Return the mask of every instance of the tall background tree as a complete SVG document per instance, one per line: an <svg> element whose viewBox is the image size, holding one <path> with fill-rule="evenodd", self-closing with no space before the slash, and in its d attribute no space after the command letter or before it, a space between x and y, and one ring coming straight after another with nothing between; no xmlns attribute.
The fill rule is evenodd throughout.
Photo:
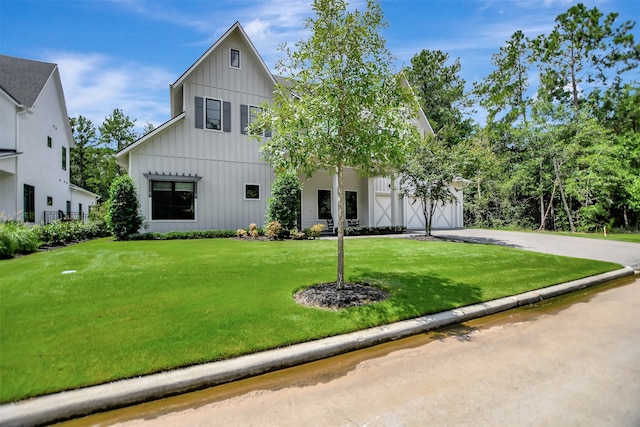
<svg viewBox="0 0 640 427"><path fill-rule="evenodd" d="M318 170L326 170L338 177L338 240L337 283L339 287L344 285L344 231L345 209L343 172L349 166L363 175L387 174L403 163L409 146L413 146L419 139L419 132L410 119L415 116L417 104L411 91L401 84L399 75L393 70L393 58L381 33L386 25L379 2L367 0L365 11L348 11L344 0L314 0L312 7L316 16L306 21L305 26L310 33L309 39L296 43L295 49L284 48L285 56L276 66L278 73L288 77L287 84L276 85L272 104L265 107L265 112L255 123L251 133L258 136L264 128L273 129L273 137L263 145L264 158L278 170L295 170L309 175Z"/></svg>
<svg viewBox="0 0 640 427"><path fill-rule="evenodd" d="M102 201L108 200L111 183L122 173L116 164L114 156L117 150L121 149L134 141L139 137L134 128L136 120L132 120L119 109L114 109L113 113L105 118L104 122L97 129L91 121L82 115L70 118L70 124L75 142L75 147L71 151L71 182L90 191L100 195ZM149 123L144 127L145 132L153 130L153 126Z"/></svg>

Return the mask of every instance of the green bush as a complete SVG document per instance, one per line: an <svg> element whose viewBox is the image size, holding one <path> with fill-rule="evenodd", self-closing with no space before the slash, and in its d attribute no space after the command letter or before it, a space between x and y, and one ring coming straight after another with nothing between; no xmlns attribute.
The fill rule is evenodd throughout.
<svg viewBox="0 0 640 427"><path fill-rule="evenodd" d="M53 246L57 246L79 241L108 236L109 232L104 221L95 221L91 220L85 223L78 221L63 221L57 220L45 225L37 225L32 228L38 239L42 245Z"/></svg>
<svg viewBox="0 0 640 427"><path fill-rule="evenodd" d="M284 173L276 176L272 188L272 197L268 199L266 219L268 223L273 222L277 222L281 225L283 229L289 230L295 228L300 214L300 205L302 186L297 175L293 173Z"/></svg>
<svg viewBox="0 0 640 427"><path fill-rule="evenodd" d="M14 221L0 222L0 258L5 259L10 258L17 254L28 254L37 251L40 243L38 236L33 227L29 227L23 223Z"/></svg>
<svg viewBox="0 0 640 427"><path fill-rule="evenodd" d="M172 231L165 233L152 232L146 233L135 233L128 236L125 240L177 240L196 239L227 238L236 237L238 231L230 230L193 230L189 231Z"/></svg>
<svg viewBox="0 0 640 427"><path fill-rule="evenodd" d="M106 222L110 231L116 240L124 240L130 235L137 233L143 227L144 219L139 211L140 207L134 183L131 177L124 175L115 180L111 186L108 213L106 217Z"/></svg>
<svg viewBox="0 0 640 427"><path fill-rule="evenodd" d="M399 234L406 232L406 226L384 226L382 227L349 227L345 228L345 235L348 236L371 235Z"/></svg>

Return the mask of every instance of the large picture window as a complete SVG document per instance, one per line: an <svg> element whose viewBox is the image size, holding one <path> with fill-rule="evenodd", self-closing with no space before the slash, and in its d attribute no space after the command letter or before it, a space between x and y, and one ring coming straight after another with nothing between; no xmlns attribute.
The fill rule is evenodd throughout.
<svg viewBox="0 0 640 427"><path fill-rule="evenodd" d="M332 219L331 204L331 190L318 190L318 219Z"/></svg>
<svg viewBox="0 0 640 427"><path fill-rule="evenodd" d="M195 182L154 181L151 182L152 212L152 220L191 220L195 219Z"/></svg>
<svg viewBox="0 0 640 427"><path fill-rule="evenodd" d="M346 219L358 219L357 200L357 192L353 191L346 191L345 194L346 216Z"/></svg>

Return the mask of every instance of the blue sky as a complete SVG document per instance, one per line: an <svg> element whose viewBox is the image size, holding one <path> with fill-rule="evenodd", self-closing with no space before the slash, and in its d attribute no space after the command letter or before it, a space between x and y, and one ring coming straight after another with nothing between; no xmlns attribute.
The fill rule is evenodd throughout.
<svg viewBox="0 0 640 427"><path fill-rule="evenodd" d="M292 44L305 37L304 20L312 15L310 1L301 0L0 0L0 54L57 63L60 69L69 115L85 115L98 126L114 108L120 108L141 127L147 122L158 125L169 119L169 86L236 21L240 22L271 70L281 54L276 48L284 42ZM523 30L530 38L553 29L555 17L579 1L564 0L381 0L381 6L390 27L384 31L388 47L397 59L397 69L409 64L412 56L424 49L445 51L452 59L460 58L462 66L461 76L469 83L480 80L492 71L490 58L516 30ZM582 0L587 7L597 7L604 13L619 12L618 22L640 19L640 0ZM350 7L362 7L365 0L350 0ZM637 43L640 39L640 28L633 29Z"/></svg>

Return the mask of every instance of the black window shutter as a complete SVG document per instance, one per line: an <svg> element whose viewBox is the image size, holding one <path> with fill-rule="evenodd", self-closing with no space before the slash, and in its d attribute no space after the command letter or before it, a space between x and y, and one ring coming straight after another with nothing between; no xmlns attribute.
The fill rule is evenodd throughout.
<svg viewBox="0 0 640 427"><path fill-rule="evenodd" d="M240 124L241 128L241 133L243 134L247 134L248 116L248 106L246 105L242 105L240 106L241 116Z"/></svg>
<svg viewBox="0 0 640 427"><path fill-rule="evenodd" d="M231 103L229 102L224 101L223 104L223 131L226 132L231 132Z"/></svg>
<svg viewBox="0 0 640 427"><path fill-rule="evenodd" d="M195 126L196 128L203 129L204 120L203 119L204 115L203 110L203 98L201 97L195 97Z"/></svg>

